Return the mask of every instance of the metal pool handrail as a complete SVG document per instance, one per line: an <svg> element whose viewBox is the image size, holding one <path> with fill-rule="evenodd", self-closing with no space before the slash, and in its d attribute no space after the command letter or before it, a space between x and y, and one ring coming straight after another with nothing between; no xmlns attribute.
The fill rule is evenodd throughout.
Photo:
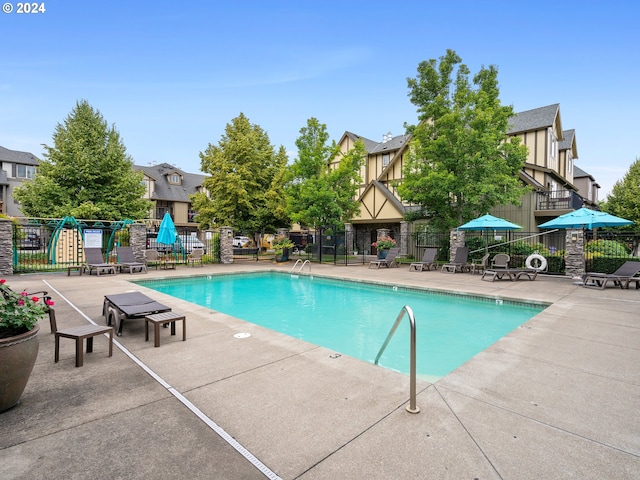
<svg viewBox="0 0 640 480"><path fill-rule="evenodd" d="M410 403L406 406L406 410L411 413L418 413L420 410L416 403L416 324L414 315L412 309L406 304L401 310L395 322L382 346L375 359L375 364L378 365L378 362L381 356L391 339L405 313L407 314L410 324Z"/></svg>
<svg viewBox="0 0 640 480"><path fill-rule="evenodd" d="M302 264L299 269L298 272L301 272L308 263L309 267L309 271L311 271L311 265L309 260L308 259L303 262L302 261L302 259L297 259L295 263L291 269L289 273L293 273L297 265L301 262L303 263Z"/></svg>

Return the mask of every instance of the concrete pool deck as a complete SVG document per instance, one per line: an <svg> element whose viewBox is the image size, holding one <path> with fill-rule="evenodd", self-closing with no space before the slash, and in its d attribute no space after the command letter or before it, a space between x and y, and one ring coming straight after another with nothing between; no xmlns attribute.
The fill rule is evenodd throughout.
<svg viewBox="0 0 640 480"><path fill-rule="evenodd" d="M179 323L175 338L163 329L160 348L144 340L144 321L129 321L116 341L113 357L108 357L106 338L95 338L93 353L85 355L84 367L74 368L74 342L62 338L60 363L53 363L54 340L47 321L41 322L39 357L19 406L0 414L0 479L89 478L315 479L640 479L640 291L609 288L603 291L578 287L570 279L541 276L534 280L482 282L479 275L408 271L408 266L389 269L311 265L312 274L542 302L552 305L447 376L432 384L418 380L418 414L408 414L409 377L129 283L139 279L273 269L288 272L293 263L244 262L237 264L97 277L50 274L7 277L13 290L48 290L55 299L59 328L87 323L82 314L101 325L103 295L138 290L186 315L187 340L183 343ZM236 333L251 333L247 338L235 338Z"/></svg>

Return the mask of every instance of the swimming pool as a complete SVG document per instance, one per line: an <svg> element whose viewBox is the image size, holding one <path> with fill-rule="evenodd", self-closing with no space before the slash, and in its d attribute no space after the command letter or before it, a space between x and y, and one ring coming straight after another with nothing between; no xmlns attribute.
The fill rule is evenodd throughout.
<svg viewBox="0 0 640 480"><path fill-rule="evenodd" d="M417 372L420 377L434 381L450 372L544 309L545 305L510 302L480 297L472 297L406 288L330 279L314 276L293 276L274 272L264 273L236 274L151 280L135 282L141 285L235 317L372 363L403 306L408 305L414 310L417 338ZM382 366L405 373L409 372L409 322L404 319L378 363Z"/></svg>

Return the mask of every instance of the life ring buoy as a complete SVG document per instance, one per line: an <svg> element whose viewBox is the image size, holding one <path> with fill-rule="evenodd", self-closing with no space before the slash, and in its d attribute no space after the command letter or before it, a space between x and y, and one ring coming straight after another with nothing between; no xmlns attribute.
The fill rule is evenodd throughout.
<svg viewBox="0 0 640 480"><path fill-rule="evenodd" d="M546 270L547 266L547 261L545 257L537 253L535 253L528 256L525 262L526 268L541 271ZM536 261L536 265L534 265L534 261Z"/></svg>

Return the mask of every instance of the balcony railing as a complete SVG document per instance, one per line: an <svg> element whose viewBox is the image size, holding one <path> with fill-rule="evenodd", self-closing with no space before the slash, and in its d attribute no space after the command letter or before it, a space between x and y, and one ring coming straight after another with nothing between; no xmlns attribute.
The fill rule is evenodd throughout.
<svg viewBox="0 0 640 480"><path fill-rule="evenodd" d="M584 199L573 190L554 190L552 191L546 191L536 192L536 210L575 210L581 208L584 204Z"/></svg>

